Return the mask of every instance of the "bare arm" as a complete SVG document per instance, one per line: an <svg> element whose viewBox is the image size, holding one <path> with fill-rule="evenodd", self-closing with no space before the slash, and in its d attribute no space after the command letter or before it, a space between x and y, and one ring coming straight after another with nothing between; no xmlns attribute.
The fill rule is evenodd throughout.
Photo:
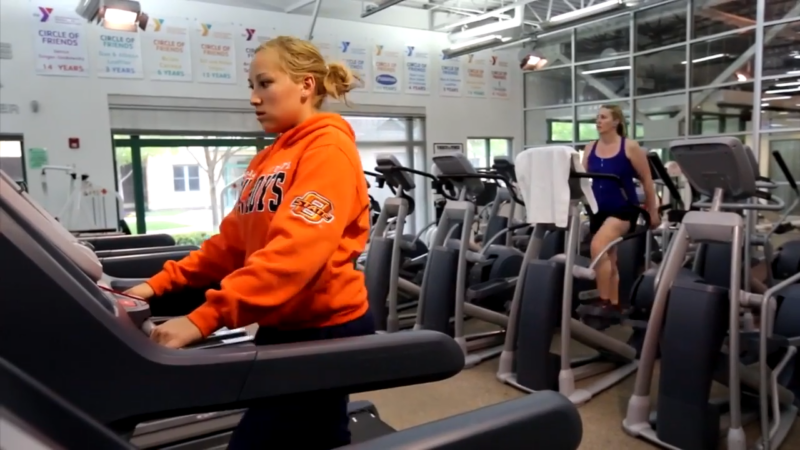
<svg viewBox="0 0 800 450"><path fill-rule="evenodd" d="M630 140L626 140L626 154L635 170L645 192L645 204L648 211L657 211L658 205L656 198L654 184L649 164L646 153L639 145L636 141Z"/></svg>

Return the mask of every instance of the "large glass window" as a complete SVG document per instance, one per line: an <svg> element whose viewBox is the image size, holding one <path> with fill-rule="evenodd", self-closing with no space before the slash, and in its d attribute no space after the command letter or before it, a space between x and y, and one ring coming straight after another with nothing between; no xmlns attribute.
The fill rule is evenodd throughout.
<svg viewBox="0 0 800 450"><path fill-rule="evenodd" d="M508 138L469 138L467 141L467 155L473 165L478 168L487 168L492 165L495 157L501 156L512 157L512 139Z"/></svg>
<svg viewBox="0 0 800 450"><path fill-rule="evenodd" d="M686 58L686 50L684 45L650 53L635 57L635 68L636 78L635 95L640 96L656 94L686 89L686 72L684 62Z"/></svg>
<svg viewBox="0 0 800 450"><path fill-rule="evenodd" d="M551 69L524 73L525 105L526 108L532 108L549 106L572 103L572 75L570 67Z"/></svg>
<svg viewBox="0 0 800 450"><path fill-rule="evenodd" d="M575 29L575 62L582 62L613 57L628 54L630 50L630 15L625 15L588 24Z"/></svg>
<svg viewBox="0 0 800 450"><path fill-rule="evenodd" d="M628 58L581 65L576 67L575 97L578 102L589 102L628 97L630 92L631 66Z"/></svg>
<svg viewBox="0 0 800 450"><path fill-rule="evenodd" d="M636 47L637 52L645 51L681 43L686 41L686 13L687 9L685 1L679 1L641 11L635 15Z"/></svg>
<svg viewBox="0 0 800 450"><path fill-rule="evenodd" d="M696 87L720 84L751 79L755 53L755 29L751 29L738 33L696 43L691 45L691 86ZM681 64L686 64L685 59Z"/></svg>
<svg viewBox="0 0 800 450"><path fill-rule="evenodd" d="M197 243L217 232L221 219L231 211L237 202L243 185L242 178L252 158L273 141L273 137L223 136L115 135L114 140L118 190L121 202L121 215L135 233L172 233L181 243ZM411 156L414 148L424 149L424 118L351 116L344 116L355 131L364 169L374 171L376 154L389 153L397 156L402 164L424 170L424 160ZM428 217L427 202L423 202L409 221L409 232L418 227L416 220L423 221ZM370 192L382 200L388 193L374 190ZM424 183L416 188L424 195L427 191Z"/></svg>
<svg viewBox="0 0 800 450"><path fill-rule="evenodd" d="M798 4L797 0L765 0L765 20L766 22L787 18L800 17L800 4Z"/></svg>
<svg viewBox="0 0 800 450"><path fill-rule="evenodd" d="M408 124L406 118L384 117L356 116L343 116L349 122L356 134L356 141L389 142L400 142L407 141Z"/></svg>
<svg viewBox="0 0 800 450"><path fill-rule="evenodd" d="M611 13L603 20L592 19L558 31L565 36L559 42L550 41L553 35L546 30L536 41L534 52L549 48L550 54L563 53L569 40L566 35L571 32L573 37L571 58L560 58L555 69L527 74L525 82L525 148L554 143L567 143L579 148L597 137L594 119L599 106L609 103L621 105L628 116L628 135L665 152L670 141L689 136L734 136L751 146L762 131L761 142L769 134L800 130L800 4L795 0L765 0L767 13L761 38L762 49L757 47L756 1L680 1L670 2L639 2L626 14ZM761 130L753 130L753 114L760 114ZM755 78L762 76L762 93L754 93ZM763 71L756 67L756 53L763 53ZM571 79L571 88L565 89L563 83ZM547 76L561 81L548 81Z"/></svg>
<svg viewBox="0 0 800 450"><path fill-rule="evenodd" d="M550 122L563 122L572 123L574 119L572 107L560 108L556 108L537 110L531 110L525 111L525 146L532 146L543 145L553 141L551 134ZM567 143L573 140L568 138ZM559 137L564 136L560 134Z"/></svg>
<svg viewBox="0 0 800 450"><path fill-rule="evenodd" d="M747 131L752 120L753 83L740 83L740 84L698 91L691 93L692 120L689 132L692 135L709 135L739 133Z"/></svg>
<svg viewBox="0 0 800 450"><path fill-rule="evenodd" d="M800 78L800 20L771 26L766 26L764 30L764 48L763 69L762 73L764 77L776 76ZM800 10L800 4L795 8Z"/></svg>
<svg viewBox="0 0 800 450"><path fill-rule="evenodd" d="M547 67L555 67L565 65L571 65L573 61L572 48L572 30L555 33L548 36L546 41L537 42L534 50L538 56L547 60Z"/></svg>
<svg viewBox="0 0 800 450"><path fill-rule="evenodd" d="M634 101L635 121L641 128L637 127L636 134L637 139L647 138L648 140L679 137L684 135L683 128L686 121L686 96L684 92L676 94L638 99Z"/></svg>
<svg viewBox="0 0 800 450"><path fill-rule="evenodd" d="M755 24L756 14L756 2L745 0L743 1L697 1L693 2L694 11L692 19L692 24L693 38L699 38L709 36L742 28Z"/></svg>

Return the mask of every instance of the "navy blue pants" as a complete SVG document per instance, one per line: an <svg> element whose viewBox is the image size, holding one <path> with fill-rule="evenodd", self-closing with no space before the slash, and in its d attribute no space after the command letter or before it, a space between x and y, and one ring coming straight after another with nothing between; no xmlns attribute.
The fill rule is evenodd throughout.
<svg viewBox="0 0 800 450"><path fill-rule="evenodd" d="M228 450L294 449L311 450L328 450L350 444L349 419L347 412L348 395L335 393L315 393L283 399L271 400L267 403L253 406L244 415L240 423L234 432L228 446ZM375 333L373 318L369 310L364 316L344 324L322 328L295 330L279 330L272 328L259 328L255 338L256 345L274 345L369 335ZM301 376L327 377L325 373L297 374Z"/></svg>

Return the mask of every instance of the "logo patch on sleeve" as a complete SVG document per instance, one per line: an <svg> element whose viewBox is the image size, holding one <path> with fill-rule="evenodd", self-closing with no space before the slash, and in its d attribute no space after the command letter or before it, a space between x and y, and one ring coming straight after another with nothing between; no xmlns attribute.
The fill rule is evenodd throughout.
<svg viewBox="0 0 800 450"><path fill-rule="evenodd" d="M312 224L329 223L334 220L333 209L333 205L331 201L316 192L311 191L303 195L296 197L291 203L290 209L293 215L297 216Z"/></svg>

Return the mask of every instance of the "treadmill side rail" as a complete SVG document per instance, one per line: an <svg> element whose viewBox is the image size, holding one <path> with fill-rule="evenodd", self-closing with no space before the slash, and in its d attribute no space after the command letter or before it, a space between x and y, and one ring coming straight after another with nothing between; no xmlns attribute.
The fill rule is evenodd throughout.
<svg viewBox="0 0 800 450"><path fill-rule="evenodd" d="M411 428L362 443L344 447L340 450L399 450L403 449L428 450L484 450L490 448L500 448L504 450L529 450L533 448L552 450L576 450L582 440L582 423L576 407L563 395L550 391L544 391L517 399L482 408L474 411Z"/></svg>
<svg viewBox="0 0 800 450"><path fill-rule="evenodd" d="M335 390L351 393L363 392L442 380L454 376L464 368L463 354L457 343L447 335L430 330L420 330L411 332L383 334L306 343L257 347L258 354L240 396L241 401L321 390ZM320 383L320 374L324 374L325 383Z"/></svg>

